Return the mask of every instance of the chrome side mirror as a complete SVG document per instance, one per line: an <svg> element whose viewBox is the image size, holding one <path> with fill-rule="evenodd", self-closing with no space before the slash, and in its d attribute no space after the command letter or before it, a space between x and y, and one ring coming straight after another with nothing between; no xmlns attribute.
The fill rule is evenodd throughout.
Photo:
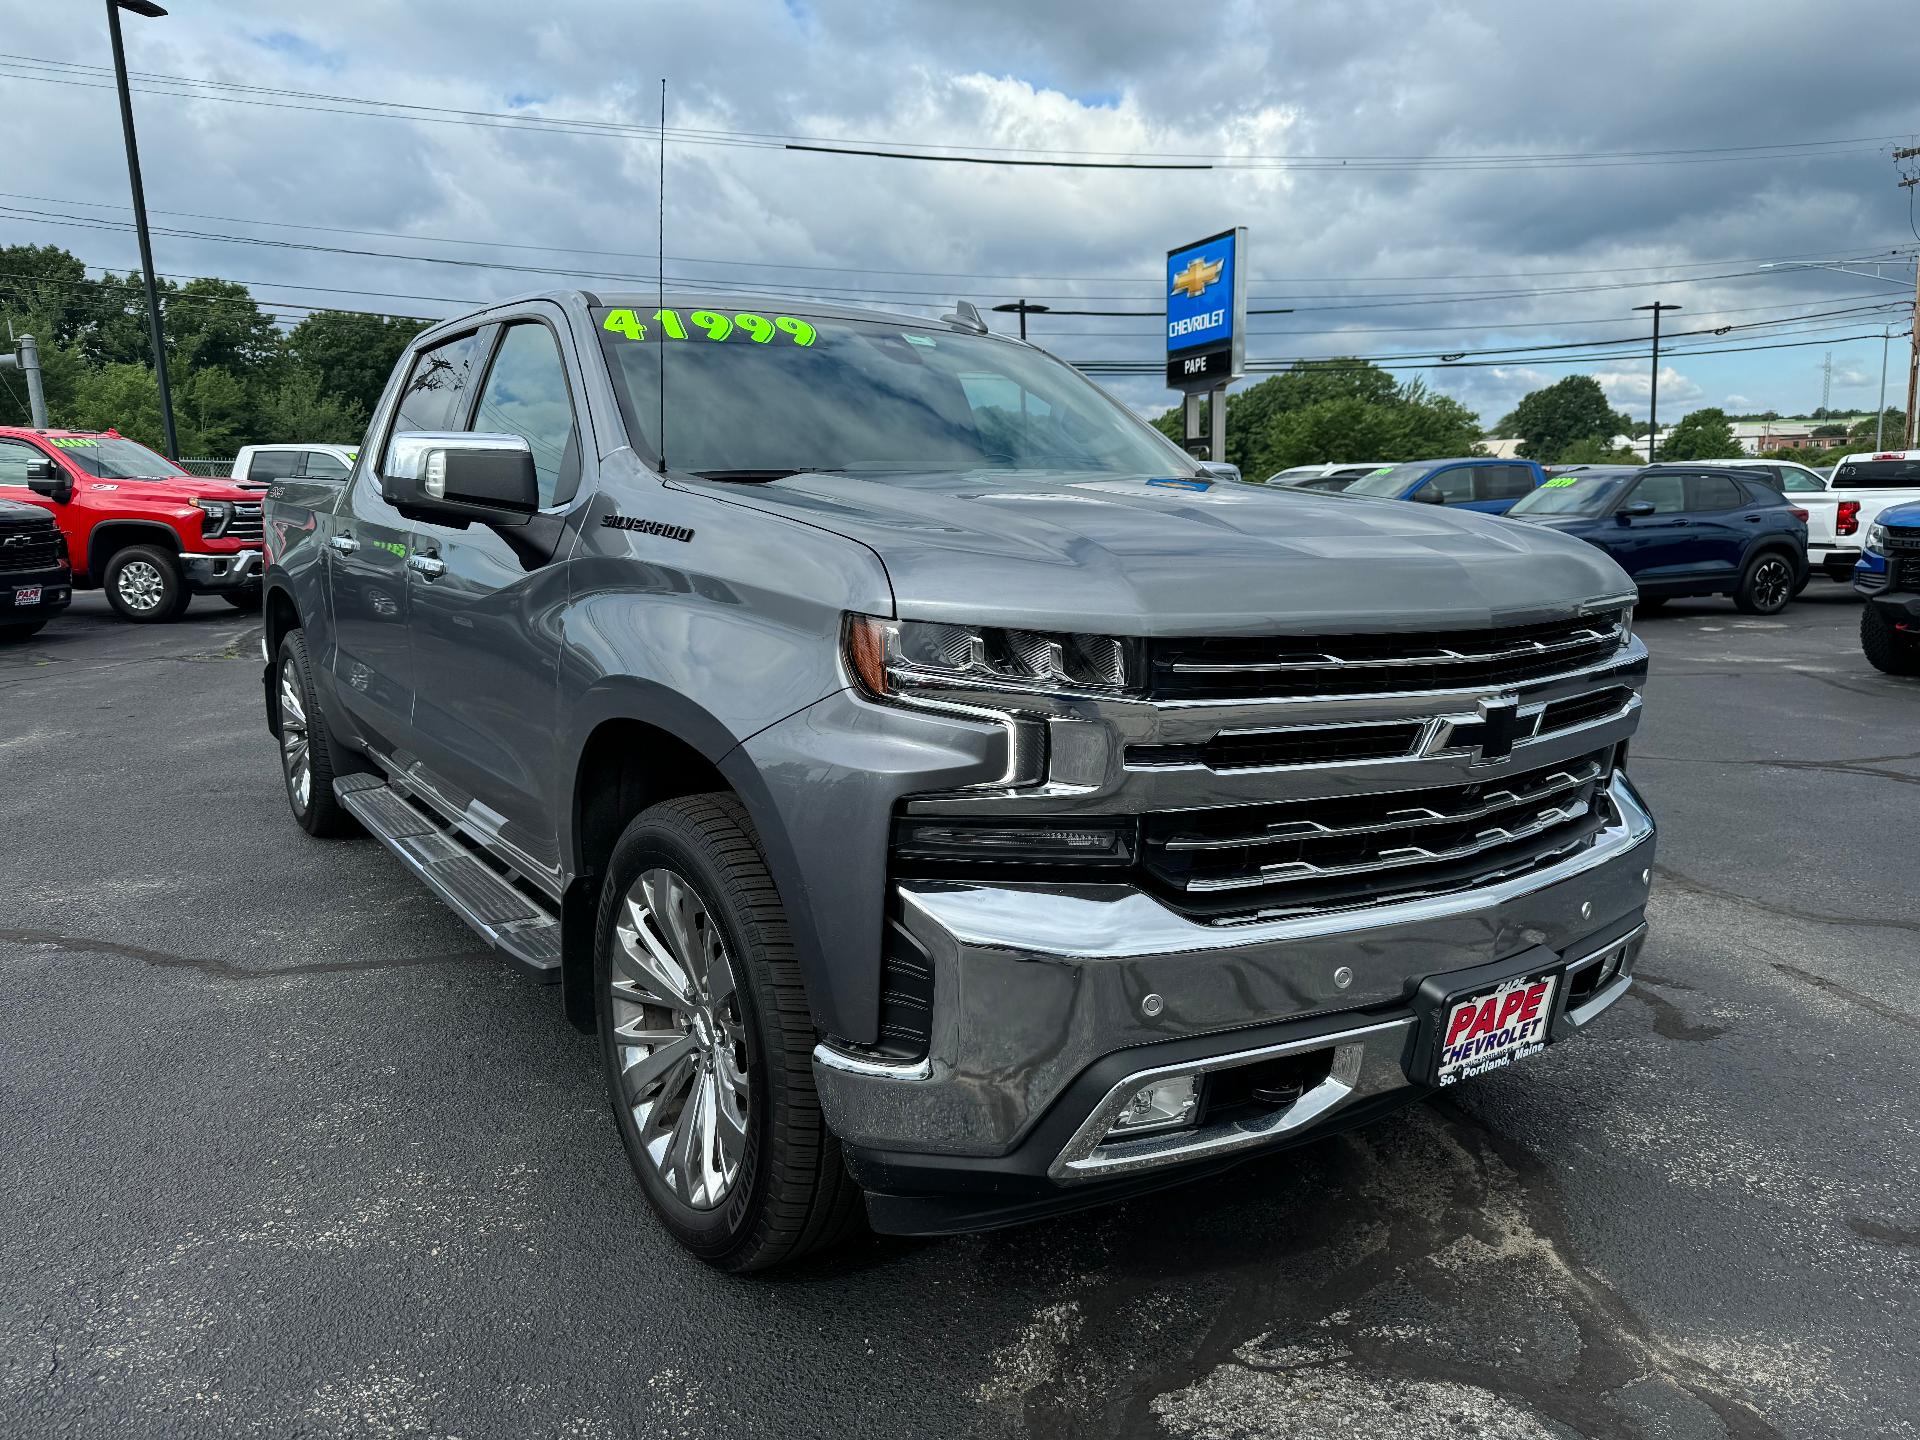
<svg viewBox="0 0 1920 1440"><path fill-rule="evenodd" d="M1196 463L1197 469L1207 478L1217 480L1241 481L1242 477L1239 466L1229 463L1198 459Z"/></svg>
<svg viewBox="0 0 1920 1440"><path fill-rule="evenodd" d="M521 525L539 509L538 479L528 441L520 435L482 432L401 432L391 437L380 475L383 498L408 518L460 525L475 520L491 525Z"/></svg>

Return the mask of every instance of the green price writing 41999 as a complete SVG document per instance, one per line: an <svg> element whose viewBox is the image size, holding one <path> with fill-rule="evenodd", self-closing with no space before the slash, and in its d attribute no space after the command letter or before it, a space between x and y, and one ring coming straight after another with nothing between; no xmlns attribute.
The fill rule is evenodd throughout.
<svg viewBox="0 0 1920 1440"><path fill-rule="evenodd" d="M705 310L693 310L684 320L677 310L666 309L655 312L647 319L658 326L663 338L674 340L700 339L724 342L737 331L754 343L769 343L781 334L788 337L794 345L811 346L817 338L817 330L809 322L790 316L769 317L752 313L724 313ZM603 322L603 328L629 340L645 340L649 334L648 324L632 309L611 310Z"/></svg>

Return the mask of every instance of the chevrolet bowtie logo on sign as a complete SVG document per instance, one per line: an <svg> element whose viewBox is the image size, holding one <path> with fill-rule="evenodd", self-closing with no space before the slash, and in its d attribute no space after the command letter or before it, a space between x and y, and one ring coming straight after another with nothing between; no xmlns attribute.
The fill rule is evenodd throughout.
<svg viewBox="0 0 1920 1440"><path fill-rule="evenodd" d="M1244 231L1236 229L1197 240L1168 251L1164 273L1166 324L1167 383L1172 388L1190 391L1212 389L1239 376L1243 369L1245 274L1242 255Z"/></svg>
<svg viewBox="0 0 1920 1440"><path fill-rule="evenodd" d="M1208 287L1220 280L1224 267L1224 260L1209 261L1202 257L1195 257L1183 270L1174 276L1170 293L1183 294L1193 299L1199 299Z"/></svg>

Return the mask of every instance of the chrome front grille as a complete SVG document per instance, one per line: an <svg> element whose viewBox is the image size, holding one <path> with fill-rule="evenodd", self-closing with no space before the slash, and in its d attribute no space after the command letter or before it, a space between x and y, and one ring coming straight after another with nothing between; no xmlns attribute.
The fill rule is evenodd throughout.
<svg viewBox="0 0 1920 1440"><path fill-rule="evenodd" d="M1605 791L1612 764L1612 748L1483 783L1146 816L1142 824L1142 864L1152 887L1174 906L1209 921L1231 921L1337 909L1480 886L1544 865L1587 845L1607 820Z"/></svg>
<svg viewBox="0 0 1920 1440"><path fill-rule="evenodd" d="M1509 701L1503 712L1485 710L1425 719L1379 723L1351 722L1222 731L1204 743L1129 746L1125 760L1130 771L1195 766L1217 773L1470 754L1485 762L1507 758L1514 746L1556 737L1583 726L1621 718L1632 711L1636 693L1628 686L1612 685L1557 700L1525 704Z"/></svg>
<svg viewBox="0 0 1920 1440"><path fill-rule="evenodd" d="M220 538L248 541L260 541L263 536L262 506L259 502L247 503L235 503L229 524Z"/></svg>
<svg viewBox="0 0 1920 1440"><path fill-rule="evenodd" d="M1158 640L1151 647L1152 692L1155 699L1290 698L1502 686L1541 680L1587 667L1617 652L1623 640L1622 619L1614 615L1595 615L1573 620L1487 630L1414 634L1364 634L1313 638L1241 637Z"/></svg>

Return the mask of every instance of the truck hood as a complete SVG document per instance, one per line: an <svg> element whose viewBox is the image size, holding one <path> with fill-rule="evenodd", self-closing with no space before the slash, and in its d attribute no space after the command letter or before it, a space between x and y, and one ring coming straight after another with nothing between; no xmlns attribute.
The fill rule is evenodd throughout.
<svg viewBox="0 0 1920 1440"><path fill-rule="evenodd" d="M815 472L755 486L683 482L848 537L875 550L888 571L899 616L1062 631L1147 635L1189 635L1332 631L1414 631L1529 623L1563 617L1595 599L1632 595L1632 582L1608 556L1582 541L1542 528L1439 507L1243 483L1069 473L977 471L880 477Z"/></svg>
<svg viewBox="0 0 1920 1440"><path fill-rule="evenodd" d="M105 487L116 487L121 497L130 502L143 501L161 505L183 505L195 498L217 499L243 503L259 503L263 492L241 488L226 477L206 478L187 476L163 479L97 479L85 475L77 480L77 487L92 492Z"/></svg>

